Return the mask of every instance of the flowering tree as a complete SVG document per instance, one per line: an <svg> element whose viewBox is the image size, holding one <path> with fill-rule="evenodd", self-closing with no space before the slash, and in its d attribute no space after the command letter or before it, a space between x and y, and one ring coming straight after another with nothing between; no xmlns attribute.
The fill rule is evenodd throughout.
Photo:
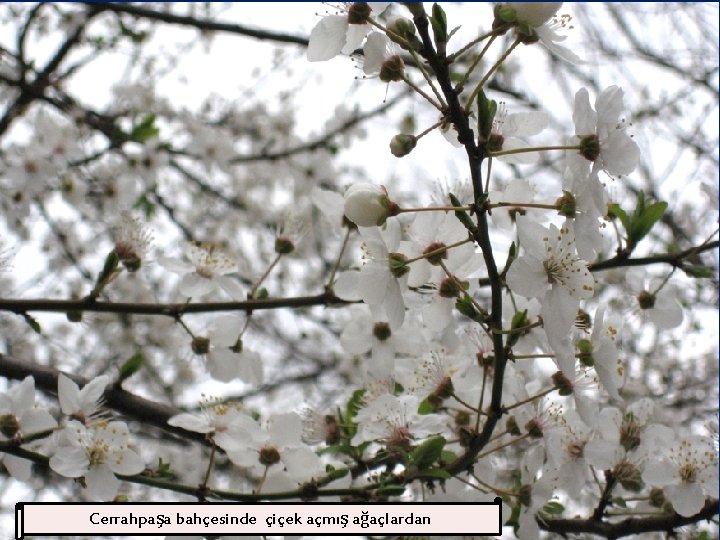
<svg viewBox="0 0 720 540"><path fill-rule="evenodd" d="M573 6L573 20L559 3L520 3L451 7L359 2L305 20L309 38L235 23L224 5L107 4L5 4L0 8L9 39L0 50L0 203L2 207L2 352L0 356L0 471L14 480L5 499L263 501L502 500L506 535L522 538L592 534L607 538L683 531L695 539L717 536L717 221L717 45L717 7L702 5ZM228 36L242 40L242 59L268 41L279 48L259 70L245 100L206 89L200 107L178 103L179 81L172 78L197 42L227 55ZM345 98L325 124L304 135L297 117L306 105L300 85L273 94L261 88L262 74L289 69L288 82L327 64L345 65L357 59L363 79L348 82L370 94ZM369 172L378 162L394 173L379 178ZM673 49L665 48L666 24L673 24ZM183 44L175 50L159 48L170 36ZM563 46L567 32L582 46Z"/></svg>

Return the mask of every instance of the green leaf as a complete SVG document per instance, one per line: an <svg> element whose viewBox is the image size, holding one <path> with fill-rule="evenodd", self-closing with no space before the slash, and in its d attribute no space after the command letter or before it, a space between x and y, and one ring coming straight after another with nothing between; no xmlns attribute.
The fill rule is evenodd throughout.
<svg viewBox="0 0 720 540"><path fill-rule="evenodd" d="M438 460L447 441L442 436L438 436L427 440L413 450L409 457L410 463L415 465L420 470L428 469L430 466Z"/></svg>
<svg viewBox="0 0 720 540"><path fill-rule="evenodd" d="M457 458L457 455L453 452L449 450L444 450L441 452L440 461L441 461L445 463L450 463L454 462Z"/></svg>
<svg viewBox="0 0 720 540"><path fill-rule="evenodd" d="M542 512L549 515L558 515L562 514L565 508L562 504L556 501L551 501L543 506Z"/></svg>
<svg viewBox="0 0 720 540"><path fill-rule="evenodd" d="M432 26L436 45L439 46L446 44L448 40L447 25L447 19L444 11L436 2L432 8L432 16L429 18Z"/></svg>
<svg viewBox="0 0 720 540"><path fill-rule="evenodd" d="M611 219L616 218L620 220L622 224L626 231L629 231L630 227L630 220L625 211L617 204L608 204L608 215Z"/></svg>
<svg viewBox="0 0 720 540"><path fill-rule="evenodd" d="M138 350L136 353L123 363L119 370L119 382L123 381L135 374L141 368L145 361L144 356L141 351Z"/></svg>
<svg viewBox="0 0 720 540"><path fill-rule="evenodd" d="M364 403L363 397L365 393L365 388L354 391L346 406L346 412L345 419L348 423L352 422L359 411L362 407Z"/></svg>
<svg viewBox="0 0 720 540"><path fill-rule="evenodd" d="M621 497L614 497L616 498L612 498L612 502L615 506L623 508L627 508L627 504L625 500Z"/></svg>
<svg viewBox="0 0 720 540"><path fill-rule="evenodd" d="M41 327L38 321L27 313L23 313L22 315L25 321L32 329L35 333L40 334L41 334Z"/></svg>
<svg viewBox="0 0 720 540"><path fill-rule="evenodd" d="M130 140L140 143L143 143L150 139L157 137L159 134L159 129L155 125L156 115L151 113L147 115L137 124L133 128L129 136Z"/></svg>
<svg viewBox="0 0 720 540"><path fill-rule="evenodd" d="M696 278L709 278L713 277L715 272L713 268L703 265L694 265L681 268L685 273L691 277Z"/></svg>
<svg viewBox="0 0 720 540"><path fill-rule="evenodd" d="M645 207L644 202L644 198L641 197L630 227L628 232L630 245L635 245L648 234L657 221L661 219L669 204L663 201L657 202ZM642 201L642 208L640 211L641 203Z"/></svg>

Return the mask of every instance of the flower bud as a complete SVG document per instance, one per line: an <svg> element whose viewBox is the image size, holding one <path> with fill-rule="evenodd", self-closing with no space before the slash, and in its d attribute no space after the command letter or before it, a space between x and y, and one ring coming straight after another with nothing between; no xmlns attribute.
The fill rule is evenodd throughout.
<svg viewBox="0 0 720 540"><path fill-rule="evenodd" d="M519 22L524 22L533 27L538 27L550 20L555 15L562 5L562 2L513 2L504 6L507 9L514 9L515 15L515 20Z"/></svg>
<svg viewBox="0 0 720 540"><path fill-rule="evenodd" d="M414 24L411 20L404 17L397 17L387 26L388 30L392 33L405 38L409 36L414 36L416 33L416 29ZM388 36L392 39L392 35Z"/></svg>
<svg viewBox="0 0 720 540"><path fill-rule="evenodd" d="M345 194L344 213L346 217L358 226L366 227L382 225L390 214L389 210L390 202L386 192L383 188L367 183L360 183L349 187Z"/></svg>
<svg viewBox="0 0 720 540"><path fill-rule="evenodd" d="M411 20L403 17L398 17L391 22L388 26L388 37L394 42L398 44L404 49L418 51L422 49L422 42L417 38L415 26Z"/></svg>
<svg viewBox="0 0 720 540"><path fill-rule="evenodd" d="M409 154L415 147L417 143L417 139L414 135L404 134L398 134L391 139L390 148L392 154L397 157L402 157Z"/></svg>

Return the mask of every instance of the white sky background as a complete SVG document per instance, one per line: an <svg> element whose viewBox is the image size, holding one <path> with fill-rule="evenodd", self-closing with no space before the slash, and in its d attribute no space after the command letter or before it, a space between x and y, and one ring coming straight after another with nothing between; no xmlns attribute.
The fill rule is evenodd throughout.
<svg viewBox="0 0 720 540"><path fill-rule="evenodd" d="M170 97L175 104L195 111L212 92L226 99L272 102L279 92L301 87L294 100L300 104L296 111L298 135L319 134L338 104L343 103L350 109L358 103L363 111L377 107L385 99L386 85L378 81L354 80L363 74L348 57L338 57L328 62L310 63L305 60L305 48L294 45L273 45L243 36L217 34L208 41L184 52L180 68L167 75L158 85L158 94ZM429 194L437 182L445 182L467 177L467 166L463 151L449 146L437 131L421 140L415 152L403 159L392 158L388 149L389 138L396 132L402 113L412 111L409 101L369 125L370 138L353 145L353 151L341 154L344 162L363 166L375 182L392 186L394 179L402 179L397 188L402 191L415 190ZM306 36L319 19L315 14L324 14L332 9L318 3L238 3L224 6L220 20ZM130 62L126 53L118 52L113 66L108 60L108 55L84 69L74 78L67 90L82 97L85 102L102 109L109 97L107 80L118 80ZM444 4L451 29L459 20L463 25L451 42L464 43L480 30L487 30L491 21L491 6ZM160 25L152 42L158 52L176 50L197 39L198 31ZM550 74L546 70L539 44L531 47L522 46L516 55L522 59L525 78L546 86ZM566 123L565 133L572 132L572 103L560 98L559 90L549 83L548 107ZM661 187L661 194L671 201L697 196L697 189L670 181ZM21 248L15 263L15 269L37 267L38 255L31 249ZM428 107L416 105L418 132L437 120ZM577 34L571 32L565 44L592 63L593 54L578 43ZM718 339L717 312L708 313L705 335L712 339ZM0 27L0 44L14 49L14 34ZM635 133L642 150L652 143L652 134ZM611 72L600 70L602 82L606 85L617 83L602 74ZM541 136L533 141L552 143L558 141ZM400 87L390 86L388 98L399 91ZM566 4L561 11L573 13L573 4ZM627 87L627 100L638 100ZM395 6L395 13L405 15L401 6ZM691 347L682 352L690 357L694 353ZM658 162L658 169L663 170L669 164ZM717 117L707 120L717 127ZM682 178L682 165L675 177ZM47 50L52 51L55 45L47 43ZM35 55L32 42L28 54ZM557 192L557 183L550 191ZM0 524L7 525L7 520L0 520ZM350 178L340 183L350 184ZM282 51L276 57L275 49Z"/></svg>

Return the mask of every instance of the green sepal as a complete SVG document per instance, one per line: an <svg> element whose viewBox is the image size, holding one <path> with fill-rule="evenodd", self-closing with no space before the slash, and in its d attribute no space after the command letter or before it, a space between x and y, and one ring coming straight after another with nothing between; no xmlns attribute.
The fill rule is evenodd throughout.
<svg viewBox="0 0 720 540"><path fill-rule="evenodd" d="M497 102L494 100L489 100L481 88L477 96L478 112L478 128L482 137L487 140L492 132L493 121L497 111Z"/></svg>

